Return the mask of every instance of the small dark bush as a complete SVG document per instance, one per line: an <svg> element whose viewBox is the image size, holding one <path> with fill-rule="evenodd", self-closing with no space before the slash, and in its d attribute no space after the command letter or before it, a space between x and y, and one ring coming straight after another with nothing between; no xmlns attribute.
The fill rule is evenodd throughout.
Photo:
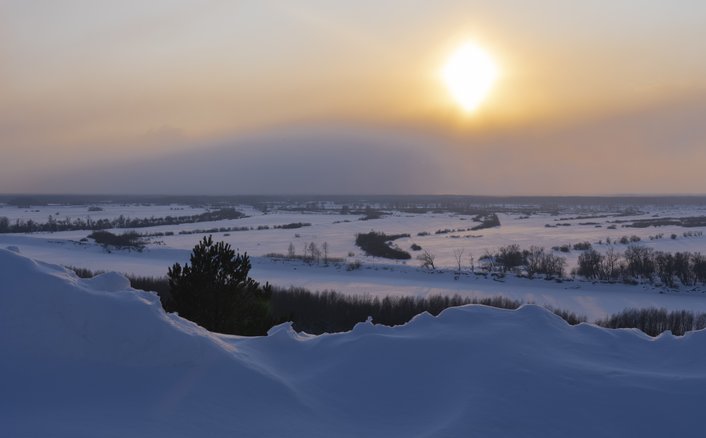
<svg viewBox="0 0 706 438"><path fill-rule="evenodd" d="M133 231L128 232L118 235L112 233L108 231L95 231L87 237L94 239L96 243L101 245L107 249L111 247L118 249L131 249L142 250L145 245L141 235Z"/></svg>
<svg viewBox="0 0 706 438"><path fill-rule="evenodd" d="M508 271L526 264L526 255L517 244L510 245L499 248L498 252L494 257L496 262L503 271Z"/></svg>
<svg viewBox="0 0 706 438"><path fill-rule="evenodd" d="M472 219L475 221L480 221L480 224L471 228L472 231L489 228L498 227L501 225L498 216L494 213L489 213L491 214L481 215L476 216Z"/></svg>
<svg viewBox="0 0 706 438"><path fill-rule="evenodd" d="M579 255L578 260L577 274L588 279L596 279L601 277L601 268L603 261L603 256L597 251L593 249L590 249Z"/></svg>
<svg viewBox="0 0 706 438"><path fill-rule="evenodd" d="M362 221L379 219L383 217L386 213L376 210L373 209L369 207L365 209L365 215L358 220Z"/></svg>
<svg viewBox="0 0 706 438"><path fill-rule="evenodd" d="M592 246L590 242L581 242L573 245L573 249L579 251L584 251L588 250L592 248Z"/></svg>
<svg viewBox="0 0 706 438"><path fill-rule="evenodd" d="M626 263L626 270L628 275L637 278L644 278L651 279L651 278L655 271L654 249L643 246L631 245L624 251L624 256Z"/></svg>
<svg viewBox="0 0 706 438"><path fill-rule="evenodd" d="M393 259L398 259L402 260L411 259L411 255L407 252L400 249L391 247L388 242L401 238L410 237L409 234L386 235L386 234L379 232L372 231L364 234L358 234L356 237L356 245L365 251L367 255Z"/></svg>
<svg viewBox="0 0 706 438"><path fill-rule="evenodd" d="M554 255L550 253L546 253L542 247L533 246L527 251L523 251L525 262L524 267L529 278L533 278L535 274L541 274L549 278L563 277L564 273L564 268L566 264L566 259L562 257Z"/></svg>
<svg viewBox="0 0 706 438"><path fill-rule="evenodd" d="M276 225L272 227L275 229L297 229L299 228L311 226L311 223L306 223L298 222L296 223L292 223L281 225ZM268 229L269 227L267 228L261 228L264 229Z"/></svg>

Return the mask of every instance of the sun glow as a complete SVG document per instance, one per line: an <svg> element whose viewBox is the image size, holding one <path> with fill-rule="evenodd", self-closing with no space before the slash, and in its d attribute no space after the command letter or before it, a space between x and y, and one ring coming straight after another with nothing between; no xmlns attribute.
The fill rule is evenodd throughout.
<svg viewBox="0 0 706 438"><path fill-rule="evenodd" d="M470 112L476 110L489 94L499 75L498 67L488 53L474 43L467 43L455 51L447 61L442 70L442 78L453 98L465 111Z"/></svg>

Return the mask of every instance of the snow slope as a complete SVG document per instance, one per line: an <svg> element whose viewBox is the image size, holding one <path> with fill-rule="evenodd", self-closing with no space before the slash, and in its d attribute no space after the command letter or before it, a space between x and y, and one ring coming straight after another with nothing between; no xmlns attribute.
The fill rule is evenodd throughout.
<svg viewBox="0 0 706 438"><path fill-rule="evenodd" d="M585 324L572 327L540 307L528 306L512 311L473 306L446 310L437 318L422 314L407 325L390 328L364 323L348 333L314 336L293 333L287 324L274 328L267 337L245 338L212 334L174 315L165 314L152 293L132 290L123 276L111 273L84 281L63 269L0 248L0 435L13 437L142 436L149 437L231 436L246 437L390 437L527 436L562 437L695 435L703 428L701 403L706 386L706 333L700 331L679 338L666 334L654 339L634 330L608 330Z"/></svg>

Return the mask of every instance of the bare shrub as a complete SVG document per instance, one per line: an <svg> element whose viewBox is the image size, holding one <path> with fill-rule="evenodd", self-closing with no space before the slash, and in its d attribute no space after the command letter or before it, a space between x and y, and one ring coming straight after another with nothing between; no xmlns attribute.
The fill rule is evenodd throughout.
<svg viewBox="0 0 706 438"><path fill-rule="evenodd" d="M457 274L460 274L462 269L462 261L463 255L465 251L464 249L454 249L453 253L456 263L457 270Z"/></svg>
<svg viewBox="0 0 706 438"><path fill-rule="evenodd" d="M417 259L422 262L422 267L427 269L434 270L435 268L434 262L435 260L435 256L427 251L428 250L424 250L423 253L418 256Z"/></svg>

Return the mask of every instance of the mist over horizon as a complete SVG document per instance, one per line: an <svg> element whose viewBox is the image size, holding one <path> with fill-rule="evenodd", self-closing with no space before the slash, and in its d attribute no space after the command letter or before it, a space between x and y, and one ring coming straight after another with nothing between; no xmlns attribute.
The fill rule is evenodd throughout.
<svg viewBox="0 0 706 438"><path fill-rule="evenodd" d="M187 146L182 144L173 151L126 156L115 155L92 163L81 162L61 168L49 169L40 176L28 175L19 184L3 183L3 192L42 193L208 194L468 194L501 196L524 195L604 195L639 194L652 195L697 194L706 193L706 175L699 170L706 157L703 141L706 136L706 99L692 99L557 126L528 128L479 133L471 131L447 133L417 125L394 125L338 122L298 124Z"/></svg>

